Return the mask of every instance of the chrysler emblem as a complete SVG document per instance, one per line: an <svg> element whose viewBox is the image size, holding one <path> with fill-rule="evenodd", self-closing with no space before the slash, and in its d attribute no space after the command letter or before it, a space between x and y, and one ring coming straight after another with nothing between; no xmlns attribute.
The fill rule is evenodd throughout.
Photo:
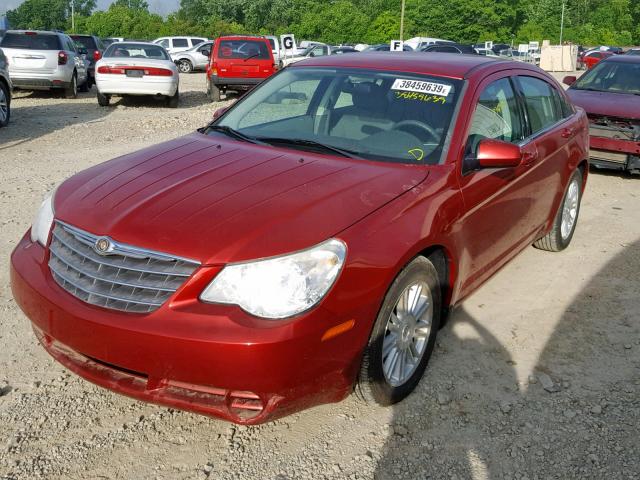
<svg viewBox="0 0 640 480"><path fill-rule="evenodd" d="M96 240L94 245L94 249L97 253L101 255L105 255L112 251L114 246L111 240L107 237L101 237Z"/></svg>

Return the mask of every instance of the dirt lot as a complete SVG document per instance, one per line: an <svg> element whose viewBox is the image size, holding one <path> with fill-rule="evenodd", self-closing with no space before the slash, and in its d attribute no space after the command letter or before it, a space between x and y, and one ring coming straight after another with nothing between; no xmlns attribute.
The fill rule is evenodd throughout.
<svg viewBox="0 0 640 480"><path fill-rule="evenodd" d="M9 254L28 226L44 193L69 175L120 154L189 132L206 123L215 108L204 96L204 75L182 77L182 106L174 111L151 101L121 102L108 109L98 107L94 95L84 94L75 102L46 94L19 93L14 102L12 124L0 132L0 206L2 213L0 272L0 479L9 479L359 479L455 479L638 479L640 470L640 178L592 171L573 245L565 253L551 254L529 248L454 312L450 323L440 334L439 343L421 386L407 401L393 408L364 407L355 399L313 409L260 427L244 428L200 416L139 403L94 386L66 372L37 345L28 322L11 297L8 272Z"/></svg>

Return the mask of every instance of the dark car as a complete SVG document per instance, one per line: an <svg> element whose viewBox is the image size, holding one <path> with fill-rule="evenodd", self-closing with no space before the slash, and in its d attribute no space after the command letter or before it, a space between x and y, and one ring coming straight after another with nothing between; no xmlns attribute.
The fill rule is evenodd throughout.
<svg viewBox="0 0 640 480"><path fill-rule="evenodd" d="M635 56L640 56L640 48L632 48L625 53L626 55Z"/></svg>
<svg viewBox="0 0 640 480"><path fill-rule="evenodd" d="M445 44L433 44L425 47L420 50L423 52L434 52L445 53L466 54L470 54L477 55L478 53L472 45L459 44L451 43Z"/></svg>
<svg viewBox="0 0 640 480"><path fill-rule="evenodd" d="M7 59L1 48L0 50L0 127L4 127L9 123L11 110L12 88L11 80L9 75Z"/></svg>
<svg viewBox="0 0 640 480"><path fill-rule="evenodd" d="M332 55L336 54L337 55L341 54L354 53L358 53L358 49L357 51L354 47L347 46L343 46L341 47L331 47L331 53Z"/></svg>
<svg viewBox="0 0 640 480"><path fill-rule="evenodd" d="M600 62L577 80L572 76L565 78L563 82L571 86L566 92L574 103L586 110L590 123L590 163L598 167L625 170L635 174L640 174L640 56L614 55Z"/></svg>
<svg viewBox="0 0 640 480"><path fill-rule="evenodd" d="M578 221L581 196L587 179L588 127L585 111L572 107L562 87L547 73L531 65L471 55L375 54L331 55L303 60L280 70L204 128L187 135L95 166L64 181L41 206L32 227L19 242L11 256L11 285L16 302L29 318L42 347L70 370L97 384L138 399L249 424L262 423L318 404L341 401L355 389L372 404L391 405L408 396L419 384L433 350L444 313L467 298L520 252L531 246L557 252L569 246Z"/></svg>
<svg viewBox="0 0 640 480"><path fill-rule="evenodd" d="M93 35L80 35L72 34L70 36L75 43L86 49L87 52L86 57L89 62L88 71L89 76L88 79L88 83L89 89L95 82L95 63L102 58L102 55L106 47L105 46L101 39Z"/></svg>

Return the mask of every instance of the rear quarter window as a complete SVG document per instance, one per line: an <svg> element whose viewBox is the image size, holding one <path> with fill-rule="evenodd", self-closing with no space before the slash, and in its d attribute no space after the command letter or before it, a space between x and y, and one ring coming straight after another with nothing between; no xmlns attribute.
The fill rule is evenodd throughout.
<svg viewBox="0 0 640 480"><path fill-rule="evenodd" d="M35 33L31 34L27 33L12 33L10 32L5 34L5 35L0 43L0 47L7 48L35 50L61 50L62 48L60 40L58 36L53 34L43 34Z"/></svg>
<svg viewBox="0 0 640 480"><path fill-rule="evenodd" d="M189 47L188 41L189 40L180 38L178 39L173 39L173 46L174 48L178 48Z"/></svg>

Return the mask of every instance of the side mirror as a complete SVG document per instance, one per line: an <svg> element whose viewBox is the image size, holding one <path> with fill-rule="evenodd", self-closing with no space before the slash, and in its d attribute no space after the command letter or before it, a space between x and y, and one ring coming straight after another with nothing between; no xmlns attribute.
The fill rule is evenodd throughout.
<svg viewBox="0 0 640 480"><path fill-rule="evenodd" d="M568 86L570 86L574 84L576 82L577 78L576 76L565 76L563 80L563 83Z"/></svg>
<svg viewBox="0 0 640 480"><path fill-rule="evenodd" d="M229 106L218 108L220 109L215 110L213 117L214 120L217 119L223 115L231 106L230 104Z"/></svg>
<svg viewBox="0 0 640 480"><path fill-rule="evenodd" d="M477 153L477 163L480 168L510 168L519 166L522 161L522 153L520 147L514 144L502 141L490 139L485 139L479 142Z"/></svg>
<svg viewBox="0 0 640 480"><path fill-rule="evenodd" d="M203 49L202 51L201 49L201 54L206 57L209 57L211 53L211 51L207 49Z"/></svg>

